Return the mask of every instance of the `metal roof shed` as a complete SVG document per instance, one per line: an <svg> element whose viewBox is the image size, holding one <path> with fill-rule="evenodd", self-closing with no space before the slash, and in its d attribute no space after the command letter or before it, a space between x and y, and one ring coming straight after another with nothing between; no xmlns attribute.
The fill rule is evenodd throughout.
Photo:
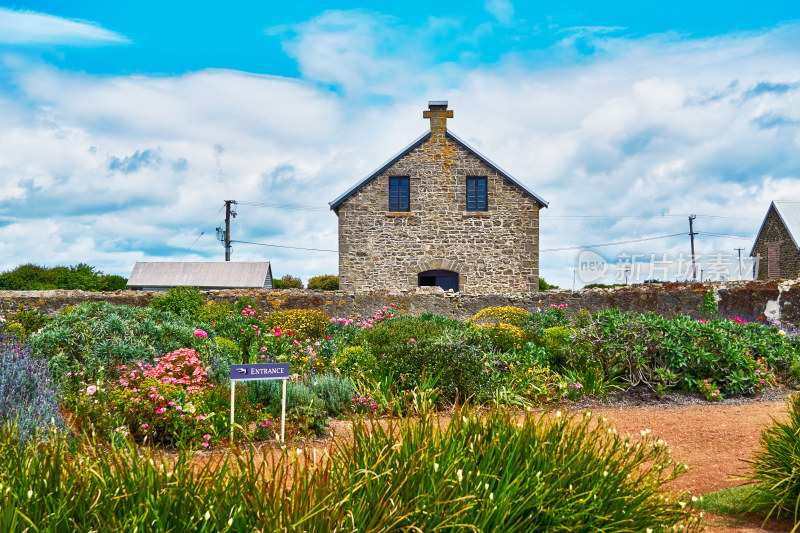
<svg viewBox="0 0 800 533"><path fill-rule="evenodd" d="M263 262L137 262L134 266L127 284L129 290L166 290L173 287L197 287L202 290L251 288L252 289L272 289L272 275L270 261Z"/></svg>

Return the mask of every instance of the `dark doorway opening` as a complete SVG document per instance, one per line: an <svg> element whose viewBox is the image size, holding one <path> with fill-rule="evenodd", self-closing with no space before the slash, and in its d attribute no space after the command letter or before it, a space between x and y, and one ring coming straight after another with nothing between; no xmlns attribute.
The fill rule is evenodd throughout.
<svg viewBox="0 0 800 533"><path fill-rule="evenodd" d="M437 286L446 291L451 289L455 292L459 292L459 276L456 272L445 270L430 270L418 274L418 284L420 287L429 286Z"/></svg>

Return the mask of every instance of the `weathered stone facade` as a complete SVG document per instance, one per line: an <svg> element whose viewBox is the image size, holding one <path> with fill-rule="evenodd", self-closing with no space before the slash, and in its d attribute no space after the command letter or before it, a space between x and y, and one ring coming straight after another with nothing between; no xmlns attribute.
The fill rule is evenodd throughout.
<svg viewBox="0 0 800 533"><path fill-rule="evenodd" d="M331 203L339 218L339 276L341 289L347 291L403 291L418 287L418 274L428 271L450 271L458 274L459 291L473 294L530 293L538 291L539 209L547 204L514 181L446 129L446 119L452 115L445 103L436 110L433 105L424 115L431 119L431 132L409 150L373 175L339 203ZM410 177L410 210L406 212L389 212L389 177ZM486 211L467 211L466 186L467 177L487 177L487 207Z"/></svg>
<svg viewBox="0 0 800 533"><path fill-rule="evenodd" d="M770 208L760 230L751 254L756 260L754 264L756 268L755 279L761 280L776 279L795 279L800 277L800 253L788 229L780 216L774 202ZM779 258L779 266L773 265L770 269L770 260L774 258L776 254ZM778 246L777 251L770 258L770 247Z"/></svg>

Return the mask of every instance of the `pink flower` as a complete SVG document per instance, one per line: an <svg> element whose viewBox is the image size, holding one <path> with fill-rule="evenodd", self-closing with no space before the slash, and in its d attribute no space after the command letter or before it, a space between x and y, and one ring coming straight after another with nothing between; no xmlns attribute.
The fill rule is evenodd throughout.
<svg viewBox="0 0 800 533"><path fill-rule="evenodd" d="M263 352L266 352L267 350L267 348L265 347L261 347L261 349L259 349Z"/></svg>
<svg viewBox="0 0 800 533"><path fill-rule="evenodd" d="M300 345L300 342L295 339L294 338L293 343L298 346Z"/></svg>
<svg viewBox="0 0 800 533"><path fill-rule="evenodd" d="M414 338L410 338L409 342L412 343L416 342L415 341L415 339Z"/></svg>
<svg viewBox="0 0 800 533"><path fill-rule="evenodd" d="M211 436L210 434L205 434L203 437L203 439L208 440L210 440Z"/></svg>
<svg viewBox="0 0 800 533"><path fill-rule="evenodd" d="M205 449L206 448L209 446L209 443L207 442L203 442L202 445Z"/></svg>
<svg viewBox="0 0 800 533"><path fill-rule="evenodd" d="M182 410L182 406L178 405L179 406L175 406L175 410L181 411Z"/></svg>
<svg viewBox="0 0 800 533"><path fill-rule="evenodd" d="M144 423L140 426L144 429L148 428L149 427L147 423Z"/></svg>
<svg viewBox="0 0 800 533"><path fill-rule="evenodd" d="M331 337L326 335L325 339L328 340L332 339L331 338Z"/></svg>
<svg viewBox="0 0 800 533"><path fill-rule="evenodd" d="M86 390L87 395L91 395L90 396L96 393L97 389L98 388L94 385L91 385L87 387Z"/></svg>
<svg viewBox="0 0 800 533"><path fill-rule="evenodd" d="M207 333L201 329L197 329L196 331L195 329L194 336L197 338L205 338L207 337Z"/></svg>
<svg viewBox="0 0 800 533"><path fill-rule="evenodd" d="M213 322L211 323L212 327L215 327L216 323L215 325L215 322Z"/></svg>

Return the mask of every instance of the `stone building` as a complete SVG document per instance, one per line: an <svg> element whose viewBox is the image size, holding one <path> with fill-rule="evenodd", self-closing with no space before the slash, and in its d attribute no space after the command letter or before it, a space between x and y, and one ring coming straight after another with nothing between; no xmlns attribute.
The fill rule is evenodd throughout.
<svg viewBox="0 0 800 533"><path fill-rule="evenodd" d="M754 279L764 280L771 279L794 279L800 277L800 248L798 244L800 236L800 202L786 201L773 201L761 226L750 254L754 259Z"/></svg>
<svg viewBox="0 0 800 533"><path fill-rule="evenodd" d="M548 205L545 201L447 129L447 119L454 117L446 101L432 101L422 117L430 119L430 129L390 160L329 204L338 217L340 289L351 291L404 291L426 286L437 286L470 294L529 293L538 291L539 263L539 210Z"/></svg>

